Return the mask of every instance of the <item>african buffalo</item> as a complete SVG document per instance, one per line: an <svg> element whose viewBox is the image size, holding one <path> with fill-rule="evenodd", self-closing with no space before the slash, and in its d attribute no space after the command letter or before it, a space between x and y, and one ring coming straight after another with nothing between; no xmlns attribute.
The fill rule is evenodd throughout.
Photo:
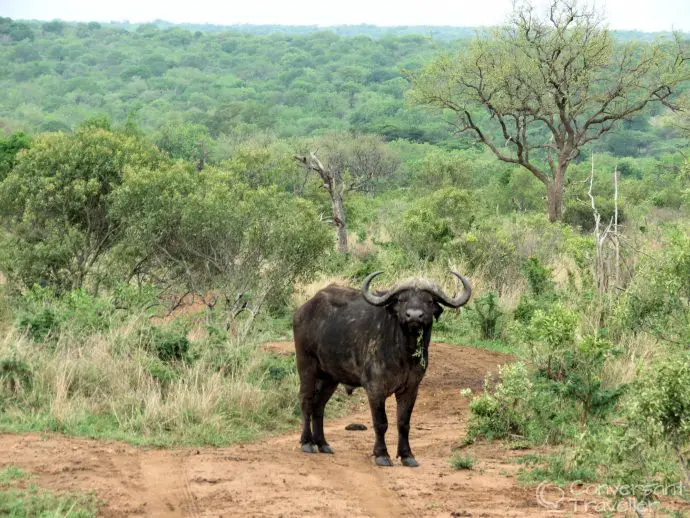
<svg viewBox="0 0 690 518"><path fill-rule="evenodd" d="M399 441L397 455L405 466L418 466L408 443L410 420L420 383L426 371L433 318L438 319L443 310L441 304L456 309L467 303L471 295L470 283L462 275L452 272L463 284L463 293L451 299L436 284L425 279L412 279L398 285L388 291L375 294L369 292L370 282L382 272L375 272L365 278L361 291L333 284L321 290L295 312L293 322L297 366L301 384L300 393L303 428L301 439L302 451L309 453L333 453L324 436L323 425L324 409L339 383L352 387L364 387L368 396L376 437L374 448L375 463L381 466L392 466L385 442L385 435L388 426L385 405L388 396L396 394Z"/></svg>

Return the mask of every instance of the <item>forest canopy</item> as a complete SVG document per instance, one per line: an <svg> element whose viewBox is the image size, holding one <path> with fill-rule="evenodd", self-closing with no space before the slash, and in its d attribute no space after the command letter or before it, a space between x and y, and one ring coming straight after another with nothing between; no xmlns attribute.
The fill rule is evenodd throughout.
<svg viewBox="0 0 690 518"><path fill-rule="evenodd" d="M377 133L388 140L403 139L460 149L474 146L470 138L459 138L445 122L406 101L409 84L404 72L420 69L441 52L452 52L466 48L476 31L466 28L376 28L369 26L336 27L317 31L314 27L235 26L231 27L175 25L160 21L150 24L106 23L23 22L2 18L0 22L0 66L5 72L0 79L0 127L6 131L72 131L80 121L96 115L107 115L115 124L133 121L146 131L165 132L167 127L187 123L206 129L211 137L269 131L279 137L306 136L331 130ZM630 119L622 130L602 141L599 148L620 156L655 155L681 145L673 133L652 123L661 111L656 107ZM647 40L665 35L613 33L619 42L630 39Z"/></svg>

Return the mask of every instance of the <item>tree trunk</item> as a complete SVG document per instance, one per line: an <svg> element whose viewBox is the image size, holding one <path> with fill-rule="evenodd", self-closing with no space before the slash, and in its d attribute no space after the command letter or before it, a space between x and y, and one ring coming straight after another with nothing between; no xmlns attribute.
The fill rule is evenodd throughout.
<svg viewBox="0 0 690 518"><path fill-rule="evenodd" d="M334 178L330 177L329 193L331 198L334 223L336 227L338 236L338 252L343 253L348 253L348 242L346 226L346 219L342 196L338 189Z"/></svg>
<svg viewBox="0 0 690 518"><path fill-rule="evenodd" d="M548 213L549 221L552 222L560 221L563 214L563 202L564 180L567 164L557 167L555 178L549 181L546 185L547 191Z"/></svg>

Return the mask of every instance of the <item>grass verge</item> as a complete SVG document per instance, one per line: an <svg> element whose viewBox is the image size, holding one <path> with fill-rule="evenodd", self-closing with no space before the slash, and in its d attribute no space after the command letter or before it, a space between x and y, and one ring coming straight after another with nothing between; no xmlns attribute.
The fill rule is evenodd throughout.
<svg viewBox="0 0 690 518"><path fill-rule="evenodd" d="M0 516L11 518L87 518L96 517L101 504L92 494L68 493L58 493L42 488L31 482L31 476L14 466L9 466L0 472Z"/></svg>

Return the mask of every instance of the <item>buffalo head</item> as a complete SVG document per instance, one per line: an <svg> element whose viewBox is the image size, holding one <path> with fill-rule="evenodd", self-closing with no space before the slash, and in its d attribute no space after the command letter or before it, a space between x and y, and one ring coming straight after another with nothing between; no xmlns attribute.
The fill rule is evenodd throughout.
<svg viewBox="0 0 690 518"><path fill-rule="evenodd" d="M459 295L450 297L442 291L438 285L426 279L413 279L406 281L379 295L369 293L369 285L374 278L383 272L375 272L366 277L362 286L362 295L367 302L375 306L385 306L396 315L402 326L410 330L414 331L431 326L434 316L437 320L443 311L442 305L452 308L459 308L469 301L471 294L471 287L469 281L461 275L454 272L450 272L459 279L463 285L463 292Z"/></svg>

